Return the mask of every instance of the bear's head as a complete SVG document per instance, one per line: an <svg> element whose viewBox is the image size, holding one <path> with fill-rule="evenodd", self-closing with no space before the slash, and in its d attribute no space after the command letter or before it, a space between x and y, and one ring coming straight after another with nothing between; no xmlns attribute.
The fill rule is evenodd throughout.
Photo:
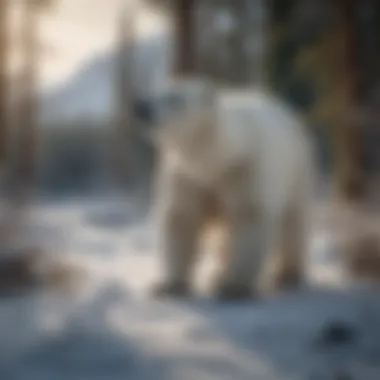
<svg viewBox="0 0 380 380"><path fill-rule="evenodd" d="M154 124L157 126L161 126L177 117L182 117L184 112L192 111L196 112L197 109L203 108L209 103L212 98L213 90L213 86L204 80L196 78L181 78L179 79L173 79L168 81L147 98L137 99L134 105L134 116L140 121L147 124Z"/></svg>
<svg viewBox="0 0 380 380"><path fill-rule="evenodd" d="M172 148L184 151L194 148L206 143L211 132L211 121L214 95L214 87L209 83L200 79L185 79L177 79L170 82L158 93L155 96L150 108L150 115L154 114L155 127L151 134L155 144L162 148Z"/></svg>

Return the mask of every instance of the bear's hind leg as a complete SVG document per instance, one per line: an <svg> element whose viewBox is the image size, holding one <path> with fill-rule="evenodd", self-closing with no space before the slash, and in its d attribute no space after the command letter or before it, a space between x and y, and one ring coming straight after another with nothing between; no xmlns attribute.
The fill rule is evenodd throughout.
<svg viewBox="0 0 380 380"><path fill-rule="evenodd" d="M268 276L266 286L268 291L291 290L296 289L302 285L305 271L305 259L307 254L308 242L307 227L308 229L307 221L304 216L301 204L293 204L286 212L281 223L279 242L276 253L268 258L269 260Z"/></svg>
<svg viewBox="0 0 380 380"><path fill-rule="evenodd" d="M225 256L224 269L219 278L216 289L216 295L219 299L226 300L235 300L253 298L255 294L254 284L257 280L260 271L262 255L264 251L264 231L262 223L254 213L243 219L233 222L230 227L229 254Z"/></svg>

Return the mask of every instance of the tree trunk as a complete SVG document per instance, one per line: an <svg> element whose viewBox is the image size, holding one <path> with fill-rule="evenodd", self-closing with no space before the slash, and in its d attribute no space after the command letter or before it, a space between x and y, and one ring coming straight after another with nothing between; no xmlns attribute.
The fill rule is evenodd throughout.
<svg viewBox="0 0 380 380"><path fill-rule="evenodd" d="M249 1L247 5L246 27L246 36L247 40L246 53L248 56L248 70L247 77L249 84L263 86L267 84L267 72L266 68L267 64L267 53L269 49L268 45L269 41L267 37L267 19L268 5L265 0L257 0L253 1Z"/></svg>
<svg viewBox="0 0 380 380"><path fill-rule="evenodd" d="M133 152L131 151L133 142L132 143L134 129L131 108L131 104L133 100L133 61L134 39L134 13L130 7L123 10L117 25L117 54L115 72L115 128L112 134L111 149L111 154L113 158L111 165L111 169L114 173L114 178L117 187L123 187L126 177L132 178L134 168L131 161Z"/></svg>
<svg viewBox="0 0 380 380"><path fill-rule="evenodd" d="M196 0L176 0L173 4L174 27L176 59L174 71L176 75L181 75L192 74L195 70L196 62L195 64L196 56L194 39L195 37L195 10Z"/></svg>
<svg viewBox="0 0 380 380"><path fill-rule="evenodd" d="M0 164L3 165L6 155L6 151L8 127L8 76L7 69L9 48L8 43L9 40L8 35L8 20L9 0L0 0Z"/></svg>
<svg viewBox="0 0 380 380"><path fill-rule="evenodd" d="M38 31L37 18L38 7L35 6L32 1L24 1L24 7L22 33L23 70L20 83L21 87L21 95L19 113L18 158L17 166L21 192L29 191L34 184L36 172L37 116L37 99L36 72L38 61L38 38L37 33Z"/></svg>
<svg viewBox="0 0 380 380"><path fill-rule="evenodd" d="M336 153L336 189L338 197L342 199L357 201L362 199L365 195L366 189L361 161L362 135L359 127L358 120L352 117L358 104L357 83L357 59L355 31L356 20L355 19L355 0L342 0L338 2L337 13L339 20L339 27L341 31L341 42L340 67L341 73L340 82L343 87L343 91L340 95L343 97L342 105L338 117L338 125L336 125L335 145Z"/></svg>

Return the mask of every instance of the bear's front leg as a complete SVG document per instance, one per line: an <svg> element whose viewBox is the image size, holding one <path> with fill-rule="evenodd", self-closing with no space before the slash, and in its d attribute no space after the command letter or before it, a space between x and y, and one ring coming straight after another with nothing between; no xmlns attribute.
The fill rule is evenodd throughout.
<svg viewBox="0 0 380 380"><path fill-rule="evenodd" d="M264 245L263 232L261 224L255 217L251 220L247 220L231 227L230 253L227 258L225 264L225 268L217 284L216 291L216 296L221 300L240 300L256 298L256 285L261 266Z"/></svg>
<svg viewBox="0 0 380 380"><path fill-rule="evenodd" d="M221 201L222 212L227 228L228 252L225 256L224 264L215 289L216 297L222 300L242 300L256 297L256 286L261 268L262 257L265 252L266 235L267 229L262 214L262 206L257 191L257 175L250 162L237 162L228 167L218 183L218 191Z"/></svg>
<svg viewBox="0 0 380 380"><path fill-rule="evenodd" d="M157 296L162 296L164 295L181 297L188 296L190 291L190 279L191 271L196 253L197 247L198 228L191 216L185 214L181 211L172 211L167 214L163 223L163 233L162 231L163 245L162 251L163 257L163 265L165 273L165 277L162 282L155 286L153 293Z"/></svg>
<svg viewBox="0 0 380 380"><path fill-rule="evenodd" d="M201 227L202 203L201 190L189 180L180 174L175 174L169 178L166 184L166 193L162 195L165 199L158 199L164 203L164 205L161 211L160 222L160 232L163 267L165 274L163 281L156 285L153 289L154 296L169 296L184 297L189 296L190 288L191 273L198 249L199 239L199 234Z"/></svg>
<svg viewBox="0 0 380 380"><path fill-rule="evenodd" d="M217 283L216 292L217 299L226 300L239 300L250 299L257 296L256 287L260 273L262 264L262 258L266 251L267 229L265 224L258 212L257 208L248 201L241 207L234 206L229 214L229 254L226 258L224 265L224 269Z"/></svg>

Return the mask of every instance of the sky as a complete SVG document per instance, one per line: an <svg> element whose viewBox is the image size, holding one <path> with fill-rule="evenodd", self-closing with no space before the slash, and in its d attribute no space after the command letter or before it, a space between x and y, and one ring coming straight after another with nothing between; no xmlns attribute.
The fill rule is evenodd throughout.
<svg viewBox="0 0 380 380"><path fill-rule="evenodd" d="M137 34L144 35L155 33L163 24L163 16L142 5L140 1L124 0L58 0L54 6L46 10L40 15L41 63L39 75L41 87L45 88L54 86L64 81L80 67L82 63L99 53L110 49L114 43L116 33L115 24L123 6L130 6L137 10L136 23ZM16 0L14 4L12 22L12 39L17 47L18 33L18 27L21 13ZM18 72L20 60L16 47L13 53L11 68L12 72Z"/></svg>

